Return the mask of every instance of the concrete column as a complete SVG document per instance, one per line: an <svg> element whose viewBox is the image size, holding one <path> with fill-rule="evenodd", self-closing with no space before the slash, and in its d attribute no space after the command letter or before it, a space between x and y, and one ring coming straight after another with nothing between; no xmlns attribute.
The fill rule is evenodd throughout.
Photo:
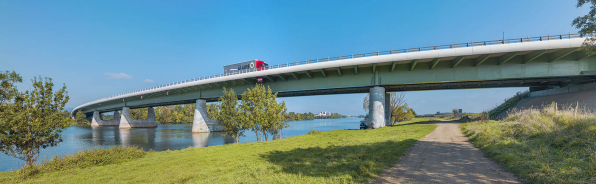
<svg viewBox="0 0 596 184"><path fill-rule="evenodd" d="M369 110L369 121L371 124L371 128L374 128L372 129L383 127L385 124L385 92L385 88L383 87L376 86L370 89Z"/></svg>
<svg viewBox="0 0 596 184"><path fill-rule="evenodd" d="M217 124L217 121L215 120L210 119L207 114L206 101L202 99L197 99L196 102L195 110L194 114L192 132L216 132L223 131L223 127L221 125Z"/></svg>
<svg viewBox="0 0 596 184"><path fill-rule="evenodd" d="M210 132L209 128L207 124L212 122L213 120L210 119L207 114L206 103L206 101L202 99L197 99L196 102L195 108L193 121L192 132Z"/></svg>
<svg viewBox="0 0 596 184"><path fill-rule="evenodd" d="M385 93L385 107L384 105L385 111L385 122L384 126L391 125L391 94L389 93Z"/></svg>
<svg viewBox="0 0 596 184"><path fill-rule="evenodd" d="M152 107L148 108L148 114L146 119L142 120L134 120L131 118L130 109L129 107L123 107L122 114L120 118L119 128L121 129L134 128L146 128L157 127L157 123L155 115L154 108Z"/></svg>
<svg viewBox="0 0 596 184"><path fill-rule="evenodd" d="M195 112L194 117L192 121L192 132L219 132L223 131L223 127L221 125L217 124L216 120L209 119L209 116L207 116L207 103L205 100L201 99L197 99L195 107Z"/></svg>
<svg viewBox="0 0 596 184"><path fill-rule="evenodd" d="M94 110L93 115L91 122L91 126L118 126L120 123L120 115L119 117L117 110L114 114L114 118L111 120L103 120L99 111L95 111Z"/></svg>

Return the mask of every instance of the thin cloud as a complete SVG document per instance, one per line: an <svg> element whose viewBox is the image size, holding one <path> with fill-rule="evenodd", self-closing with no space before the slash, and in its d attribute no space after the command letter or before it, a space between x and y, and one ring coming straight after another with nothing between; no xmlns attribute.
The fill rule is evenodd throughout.
<svg viewBox="0 0 596 184"><path fill-rule="evenodd" d="M142 82L147 83L155 83L155 81L148 79L146 79Z"/></svg>
<svg viewBox="0 0 596 184"><path fill-rule="evenodd" d="M120 72L122 73L110 73L109 72L105 73L106 77L107 75L109 79L132 79L133 77L127 74Z"/></svg>

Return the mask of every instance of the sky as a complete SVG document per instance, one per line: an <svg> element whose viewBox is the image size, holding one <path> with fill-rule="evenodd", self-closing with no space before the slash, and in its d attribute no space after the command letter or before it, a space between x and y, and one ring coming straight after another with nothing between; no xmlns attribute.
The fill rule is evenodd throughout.
<svg viewBox="0 0 596 184"><path fill-rule="evenodd" d="M573 19L588 12L587 7L576 8L576 0L553 1L534 0L492 1L254 1L77 1L21 1L0 1L0 70L14 70L24 78L23 83L18 85L20 90L29 90L33 76L51 77L55 84L66 84L70 99L66 106L72 108L84 103L112 95L162 84L221 73L223 65L255 59L266 61L271 65L348 54L495 39L521 37L573 33L578 31L570 25ZM502 103L504 99L528 88L497 88L491 89L447 90L406 92L406 101L419 114L449 112L454 108L461 108L465 112L481 112ZM287 103L288 110L301 113L327 111L348 115L365 114L361 104L366 94L335 95L279 98Z"/></svg>

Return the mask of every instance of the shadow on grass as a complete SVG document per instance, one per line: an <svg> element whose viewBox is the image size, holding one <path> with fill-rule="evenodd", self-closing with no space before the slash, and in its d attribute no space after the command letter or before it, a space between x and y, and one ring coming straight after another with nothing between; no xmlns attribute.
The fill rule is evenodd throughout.
<svg viewBox="0 0 596 184"><path fill-rule="evenodd" d="M404 154L405 150L413 145L417 141L413 139L408 139L400 141L388 141L369 144L342 146L316 147L301 149L300 148L288 151L273 151L261 156L263 158L276 165L281 167L282 171L289 174L303 175L317 177L335 177L348 178L355 182L364 182L382 172L383 169L394 164L400 156Z"/></svg>

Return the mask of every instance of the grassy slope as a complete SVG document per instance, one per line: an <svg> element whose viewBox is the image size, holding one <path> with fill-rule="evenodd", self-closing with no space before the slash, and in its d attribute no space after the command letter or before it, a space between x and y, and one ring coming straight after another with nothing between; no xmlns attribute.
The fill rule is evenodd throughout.
<svg viewBox="0 0 596 184"><path fill-rule="evenodd" d="M385 168L392 165L404 152L406 148L411 147L416 141L432 131L437 125L423 124L409 124L405 122L399 126L389 127L373 130L339 130L303 135L275 141L251 143L233 144L203 148L190 148L176 151L150 152L141 158L122 163L84 168L69 169L61 171L44 173L23 181L34 183L115 183L120 182L133 183L181 183L185 182L200 183L352 183L363 183L380 173ZM19 181L14 172L2 172L0 176L0 180L9 183ZM423 121L418 119L414 121Z"/></svg>
<svg viewBox="0 0 596 184"><path fill-rule="evenodd" d="M527 110L513 115L502 121L474 122L462 125L462 129L471 139L474 145L480 148L490 157L504 164L510 170L518 174L523 181L533 183L596 183L596 114L582 114L574 115L573 111L560 112L555 113L551 110L545 110L541 112L537 110L529 111Z"/></svg>

